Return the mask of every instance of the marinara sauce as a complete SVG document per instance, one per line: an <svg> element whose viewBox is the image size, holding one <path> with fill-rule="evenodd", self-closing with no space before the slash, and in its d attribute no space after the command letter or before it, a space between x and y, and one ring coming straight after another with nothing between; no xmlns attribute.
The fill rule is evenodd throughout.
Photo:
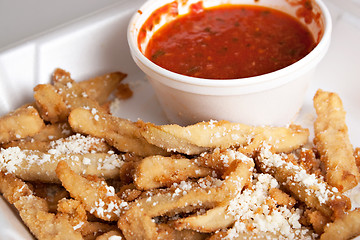
<svg viewBox="0 0 360 240"><path fill-rule="evenodd" d="M213 79L235 79L260 75L272 72L285 67L299 60L309 53L316 45L313 36L306 27L294 18L280 11L265 7L249 5L232 5L228 4L212 8L205 9L198 5L193 6L190 12L161 27L151 38L145 52L145 56L156 64L173 72L194 77Z"/></svg>

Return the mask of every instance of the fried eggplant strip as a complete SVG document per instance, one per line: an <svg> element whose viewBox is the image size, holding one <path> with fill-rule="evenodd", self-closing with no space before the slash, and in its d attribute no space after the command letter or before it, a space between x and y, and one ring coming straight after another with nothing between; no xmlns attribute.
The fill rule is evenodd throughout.
<svg viewBox="0 0 360 240"><path fill-rule="evenodd" d="M356 165L355 159L353 155L353 148L348 135L348 131L345 120L345 112L340 98L337 94L320 90L318 90L314 97L314 106L317 114L317 118L314 124L315 135L314 142L321 156L320 160L325 164L326 172L326 180L330 185L338 188L342 192L346 191L353 188L359 183L360 175Z"/></svg>
<svg viewBox="0 0 360 240"><path fill-rule="evenodd" d="M349 199L343 195L339 193L337 189L328 185L327 183L323 181L314 174L308 174L305 169L291 161L286 160L287 157L272 153L268 146L264 146L261 150L256 162L260 170L264 173L270 174L298 199L310 207L318 210L324 215L333 219L341 216L352 207Z"/></svg>
<svg viewBox="0 0 360 240"><path fill-rule="evenodd" d="M192 160L193 161L200 166L207 167L213 169L216 173L217 176L221 176L225 174L227 170L232 163L233 162L239 159L243 159L244 160L249 159L247 156L242 153L237 149L224 149L216 148L211 151L207 152L204 152L197 157Z"/></svg>
<svg viewBox="0 0 360 240"><path fill-rule="evenodd" d="M81 233L84 239L85 240L94 240L103 235L104 233L111 232L115 231L118 232L120 231L117 226L113 223L107 222L97 222L87 221L80 227L78 231ZM108 238L105 239L109 240Z"/></svg>
<svg viewBox="0 0 360 240"><path fill-rule="evenodd" d="M15 177L14 175L0 171L0 191L10 204L13 204L18 201L22 197L27 197L33 194L32 190L21 180Z"/></svg>
<svg viewBox="0 0 360 240"><path fill-rule="evenodd" d="M29 228L33 235L40 240L50 240L55 239L59 240L66 239L83 239L80 233L76 232L67 219L62 216L56 215L48 212L47 202L44 199L34 196L31 191L25 183L15 177L11 174L5 174L1 172L0 175L0 190L8 201L13 204L19 212L20 217Z"/></svg>
<svg viewBox="0 0 360 240"><path fill-rule="evenodd" d="M320 240L342 240L351 239L355 237L360 235L360 209L355 209L357 210L350 211L349 213L329 224L324 228L324 233L321 235Z"/></svg>
<svg viewBox="0 0 360 240"><path fill-rule="evenodd" d="M101 105L107 102L108 99L112 92L116 89L119 84L127 75L127 74L120 72L112 72L83 81L79 82L80 87L85 90L89 97L95 100Z"/></svg>
<svg viewBox="0 0 360 240"><path fill-rule="evenodd" d="M281 230L274 232L266 231L268 232L262 231L244 231L240 233L236 233L236 231L234 231L234 228L229 228L231 229L220 231L222 230L218 231L211 236L208 240L221 240L225 239L242 240L257 239L255 240L282 239L289 239L282 235ZM314 237L311 231L308 231L308 232L305 237L300 238L296 235L298 230L292 229L291 228L291 232L295 235L293 239L314 239Z"/></svg>
<svg viewBox="0 0 360 240"><path fill-rule="evenodd" d="M81 228L87 221L87 214L85 209L81 202L73 199L69 199L63 198L58 201L57 207L58 215L68 219L68 220L75 230L77 230Z"/></svg>
<svg viewBox="0 0 360 240"><path fill-rule="evenodd" d="M273 146L277 152L289 152L303 145L307 142L309 134L308 130L295 125L288 127L255 127L243 124L236 123L232 123L225 121L216 121L202 122L192 125L184 127L175 124L158 126L150 123L144 123L140 121L138 123L141 128L141 133L148 142L167 150L191 155L195 155L216 147L225 148L236 146L243 146L254 150L259 147L261 143L267 143Z"/></svg>
<svg viewBox="0 0 360 240"><path fill-rule="evenodd" d="M182 181L186 180L190 178L198 178L207 176L212 174L212 169L204 167L199 166L189 159L183 158L169 157L165 157L158 155L145 158L138 162L135 168L134 177L134 182L138 189L143 190L148 190L156 188L165 187L170 187L174 182L178 183Z"/></svg>
<svg viewBox="0 0 360 240"><path fill-rule="evenodd" d="M19 148L22 150L30 150L43 152L47 152L50 148L50 141L36 141L28 140L28 138L26 139L19 140L15 141L12 141L8 143L2 145L2 148L6 149L7 148Z"/></svg>
<svg viewBox="0 0 360 240"><path fill-rule="evenodd" d="M72 80L70 75L71 74L62 69L56 69L53 74L54 85L48 84L43 84L37 85L34 89L34 96L36 105L43 119L52 123L65 122L71 110L78 107L89 107L97 109L98 111L102 111L100 105L105 103L111 93L119 83L127 75L119 72L111 73L100 76L78 83Z"/></svg>
<svg viewBox="0 0 360 240"><path fill-rule="evenodd" d="M253 171L254 163L251 159L246 160L238 159L237 161L233 161L223 176L224 180L215 180L209 177L202 179L197 182L183 182L179 184L175 184L170 188L154 194L150 193L150 197L143 197L135 201L134 204L138 204L151 217L176 214L180 212L186 212L200 207L207 208L212 208L230 198L247 184Z"/></svg>
<svg viewBox="0 0 360 240"><path fill-rule="evenodd" d="M38 112L33 106L29 105L30 106L25 106L21 107L14 111L4 116L0 117L0 144L33 136L39 132L45 125Z"/></svg>
<svg viewBox="0 0 360 240"><path fill-rule="evenodd" d="M100 178L95 177L90 177L86 178L82 177L74 172L68 165L65 161L60 161L56 169L56 173L58 177L61 181L63 186L67 189L71 196L80 201L84 204L86 210L93 214L97 217L104 220L109 221L117 221L122 213L123 209L129 205L117 196L113 187L108 186L104 180Z"/></svg>
<svg viewBox="0 0 360 240"><path fill-rule="evenodd" d="M201 208L211 208L215 206L225 198L227 194L222 194L223 192L218 185L224 184L211 178L199 179L199 183L191 182L184 182L179 185L175 184L174 187L152 191L149 191L135 201L132 205L139 205L143 211L147 213L150 217L154 217L167 215L172 216L184 212L189 212Z"/></svg>
<svg viewBox="0 0 360 240"><path fill-rule="evenodd" d="M79 132L83 134L87 134L104 139L112 146L123 152L131 152L140 156L163 155L169 155L166 151L156 146L149 143L143 138L137 125L130 121L107 114L100 113L93 110L81 108L77 108L71 112L68 120L72 128L75 132Z"/></svg>
<svg viewBox="0 0 360 240"><path fill-rule="evenodd" d="M53 123L61 121L65 121L72 110L79 107L84 107L93 109L99 112L105 112L97 101L91 98L87 93L80 85L72 79L69 73L62 69L59 68L54 71L53 76L53 85L47 85L38 87L39 94L34 95L39 109L46 114L45 119L49 118L48 120Z"/></svg>
<svg viewBox="0 0 360 240"><path fill-rule="evenodd" d="M162 223L158 224L153 221L151 217L138 206L134 205L118 220L118 225L127 240L148 239L157 239L180 240L186 239L197 240L202 240L207 239L209 235L190 230L183 230L179 231L171 227L167 224Z"/></svg>
<svg viewBox="0 0 360 240"><path fill-rule="evenodd" d="M66 123L58 123L54 124L45 125L38 133L31 137L29 137L19 140L12 141L2 145L3 148L15 147L19 147L21 149L32 150L36 150L44 152L48 151L50 148L50 142L58 139L63 138L69 137L72 133L70 126Z"/></svg>
<svg viewBox="0 0 360 240"><path fill-rule="evenodd" d="M227 214L227 205L221 205L207 211L205 214L200 215L196 215L184 218L179 219L174 222L175 229L180 230L186 229L190 229L201 232L208 233L214 232L220 229L224 229L232 225L235 220L232 216Z"/></svg>
<svg viewBox="0 0 360 240"><path fill-rule="evenodd" d="M36 106L42 118L46 121L53 123L61 122L65 122L69 113L69 109L68 109L62 96L58 93L53 85L49 84L38 84L34 89L34 97Z"/></svg>
<svg viewBox="0 0 360 240"><path fill-rule="evenodd" d="M173 228L168 224L167 224L161 223L163 224L157 224L157 230L159 234L159 239L179 240L203 240L208 239L210 235L205 233L201 233L196 231L184 229L184 230L179 231Z"/></svg>
<svg viewBox="0 0 360 240"><path fill-rule="evenodd" d="M107 179L110 178L114 178L119 176L119 170L123 162L122 155L103 153L68 154L51 154L28 150L22 150L16 147L5 149L1 149L0 154L0 170L1 170L13 173L18 177L24 180L31 181L38 181L52 183L59 183L59 180L55 172L56 167L60 161L65 161L72 166L73 170L78 174L87 175L95 175L103 177Z"/></svg>
<svg viewBox="0 0 360 240"><path fill-rule="evenodd" d="M30 138L36 141L51 141L56 140L62 138L66 138L73 134L73 133L69 124L67 123L59 123L55 124L51 124L47 125L39 132Z"/></svg>
<svg viewBox="0 0 360 240"><path fill-rule="evenodd" d="M304 213L307 215L308 222L309 221L312 226L312 227L317 234L321 235L324 231L325 226L331 221L329 218L324 216L320 211L314 210L309 210Z"/></svg>
<svg viewBox="0 0 360 240"><path fill-rule="evenodd" d="M209 147L202 147L190 142L190 141L185 138L180 137L175 134L170 133L164 130L162 126L157 126L151 123L145 123L138 120L138 125L141 126L141 134L148 142L166 150L166 151L177 152L186 154L191 155L195 155L209 150ZM180 126L174 125L169 125L175 128L179 127L181 131L182 130Z"/></svg>
<svg viewBox="0 0 360 240"><path fill-rule="evenodd" d="M138 206L132 204L132 207L123 214L120 218L118 222L118 226L121 230L127 240L150 239L158 239L158 236L156 224L149 215Z"/></svg>
<svg viewBox="0 0 360 240"><path fill-rule="evenodd" d="M60 94L64 100L66 106L70 111L76 108L82 107L93 108L99 111L104 111L96 101L88 96L85 90L81 87L79 83L75 82L71 77L69 73L62 69L57 68L53 74L53 78L54 86L58 94Z"/></svg>

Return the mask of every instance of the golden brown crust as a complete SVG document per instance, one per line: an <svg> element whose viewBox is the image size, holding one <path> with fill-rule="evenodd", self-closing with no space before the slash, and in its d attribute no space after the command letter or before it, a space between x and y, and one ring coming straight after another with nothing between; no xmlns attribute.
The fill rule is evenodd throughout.
<svg viewBox="0 0 360 240"><path fill-rule="evenodd" d="M45 200L34 195L25 183L10 174L0 173L0 191L9 202L13 204L19 212L20 217L29 228L36 238L43 240L48 240L55 239L59 240L64 239L82 239L82 235L74 230L68 219L62 216L49 213L47 204Z"/></svg>
<svg viewBox="0 0 360 240"><path fill-rule="evenodd" d="M326 181L332 186L336 187L339 191L344 192L355 187L358 183L360 178L360 174L356 166L355 159L353 155L353 148L348 135L348 131L345 120L345 112L341 100L337 94L335 93L318 90L314 97L314 106L317 114L317 118L314 124L315 136L314 141L315 145L321 156L320 160L325 164L326 172Z"/></svg>
<svg viewBox="0 0 360 240"><path fill-rule="evenodd" d="M31 105L25 105L4 116L0 117L0 142L1 144L16 140L22 139L28 137L30 137L38 133L45 125L43 119L39 115L38 111Z"/></svg>
<svg viewBox="0 0 360 240"><path fill-rule="evenodd" d="M329 223L324 229L324 233L321 235L320 240L341 240L350 239L352 238L360 235L360 209L356 209L352 211L350 211L347 215L346 213L343 217L336 220L332 223Z"/></svg>
<svg viewBox="0 0 360 240"><path fill-rule="evenodd" d="M140 156L149 156L158 154L161 155L167 155L167 152L160 148L147 142L140 134L140 130L136 124L128 120L120 118L91 109L77 108L70 112L68 120L73 130L80 133L94 136L105 139L108 143L110 145L123 152L130 152Z"/></svg>
<svg viewBox="0 0 360 240"><path fill-rule="evenodd" d="M345 141L341 136L346 136L347 128L344 122L344 114L333 94L325 94L325 107L321 110L315 127L318 131L316 148L310 149L302 148L306 143L310 131L294 124L287 127L257 127L224 121L201 122L187 127L176 125L156 125L140 121L136 122L110 116L108 97L126 75L121 73L109 73L78 84L73 81L69 73L61 69L56 69L53 78L54 84L40 85L35 88L36 99L42 116L41 122L65 122L46 125L33 135L1 144L0 155L0 166L6 173L0 173L0 190L5 198L19 210L20 216L38 239L71 239L98 240L112 237L126 239L168 239L172 240L235 239L291 239L318 238L317 234L348 237L358 235L359 213L348 212L351 206L347 197L323 180L325 175L320 161L338 157L334 139ZM353 172L346 163L341 170L341 176L346 180ZM321 142L329 139L331 148L325 155ZM360 149L350 153L358 160ZM11 173L31 182L26 184ZM326 105L326 101L331 102L334 97L336 104ZM64 186L47 182L60 181Z"/></svg>

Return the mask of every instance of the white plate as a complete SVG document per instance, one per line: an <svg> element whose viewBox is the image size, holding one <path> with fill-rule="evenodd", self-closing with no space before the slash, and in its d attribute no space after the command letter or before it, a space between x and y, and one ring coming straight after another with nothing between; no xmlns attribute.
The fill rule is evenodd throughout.
<svg viewBox="0 0 360 240"><path fill-rule="evenodd" d="M134 92L134 98L121 102L115 114L133 120L141 119L159 124L167 123L150 86L145 80L143 74L134 63L130 55L126 38L126 30L128 22L131 16L145 0L131 0L118 3L65 26L49 31L42 35L25 41L9 49L0 52L0 116L27 102L32 101L32 89L36 84L49 82L51 74L56 67L60 67L70 72L75 80L83 80L93 76L113 71L121 71L128 74L126 81L130 83ZM347 9L339 8L335 5L338 1L334 0L326 2L330 10L333 18L333 36L331 45L328 53L317 69L315 79L310 88L302 109L296 122L311 129L315 115L312 105L312 97L318 88L325 90L337 92L342 98L347 115L347 121L350 137L354 147L360 146L360 69L358 65L360 34L360 12L353 7ZM0 239L33 239L9 205L0 198Z"/></svg>

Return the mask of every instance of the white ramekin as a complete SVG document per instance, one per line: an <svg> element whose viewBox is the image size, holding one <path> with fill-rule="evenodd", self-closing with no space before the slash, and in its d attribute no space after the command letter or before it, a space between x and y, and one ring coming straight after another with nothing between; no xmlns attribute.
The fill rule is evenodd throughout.
<svg viewBox="0 0 360 240"><path fill-rule="evenodd" d="M247 78L224 80L205 79L186 76L169 71L155 64L143 55L148 40L143 44L138 45L138 34L143 24L155 10L168 3L175 2L171 0L148 0L134 15L130 21L128 29L128 42L133 59L149 80L167 117L171 122L183 125L191 124L199 121L216 120L225 120L254 125L273 125L277 126L289 124L294 119L301 107L308 86L317 65L327 52L330 43L332 24L329 12L321 0L312 0L312 12L317 20L307 24L304 17L298 17L299 13L303 12L304 7L296 3L305 1L290 0L202 0L204 7L209 7L224 3L239 4L248 4L265 6L281 10L295 17L308 26L318 44L308 55L288 67L263 75ZM199 0L174 0L179 1L179 14L186 13L190 4L197 2ZM173 17L164 15L152 31L147 33L147 39L150 39L152 34L167 21L171 21Z"/></svg>

